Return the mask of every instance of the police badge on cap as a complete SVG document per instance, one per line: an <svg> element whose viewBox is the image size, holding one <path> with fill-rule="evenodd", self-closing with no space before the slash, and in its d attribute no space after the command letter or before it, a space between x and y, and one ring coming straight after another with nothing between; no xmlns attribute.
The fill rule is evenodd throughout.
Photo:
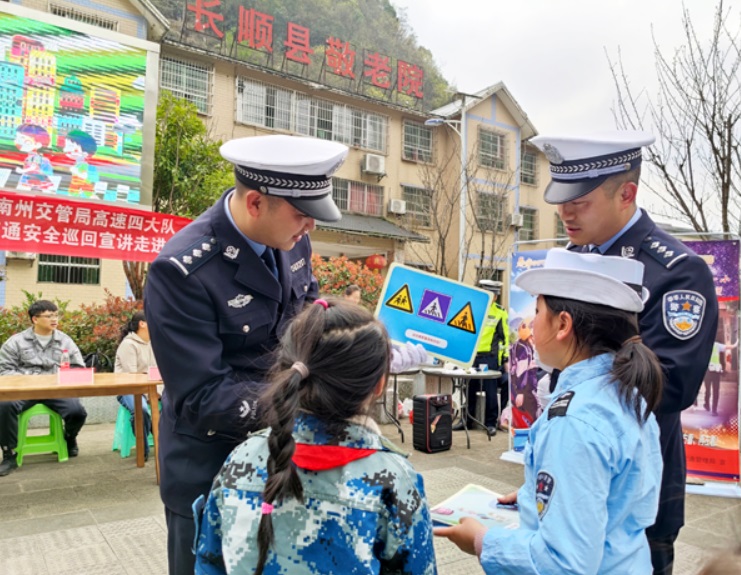
<svg viewBox="0 0 741 575"><path fill-rule="evenodd" d="M220 149L221 156L235 165L235 178L245 186L265 194L282 197L302 213L317 220L331 222L340 220L342 215L332 199L332 175L343 163L348 153L348 148L340 143L305 137L281 135L272 135L240 138L224 143Z"/></svg>
<svg viewBox="0 0 741 575"><path fill-rule="evenodd" d="M614 131L582 136L539 136L532 138L531 142L545 154L550 163L550 171L552 180L546 189L544 197L545 201L551 204L562 204L583 196L594 190L612 175L630 171L638 167L642 162L641 147L653 144L655 137L649 133L640 131Z"/></svg>

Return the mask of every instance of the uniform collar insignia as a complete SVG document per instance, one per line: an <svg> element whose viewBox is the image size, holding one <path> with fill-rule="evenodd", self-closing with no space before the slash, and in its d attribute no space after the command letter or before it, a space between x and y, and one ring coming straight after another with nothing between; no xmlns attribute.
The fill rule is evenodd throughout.
<svg viewBox="0 0 741 575"><path fill-rule="evenodd" d="M225 249L224 254L225 256L233 260L237 258L239 254L240 250L239 248L235 248L234 246L229 246Z"/></svg>
<svg viewBox="0 0 741 575"><path fill-rule="evenodd" d="M635 255L635 251L633 246L622 246L621 249L621 256L625 258L633 258Z"/></svg>
<svg viewBox="0 0 741 575"><path fill-rule="evenodd" d="M244 307L250 303L253 299L252 295L239 294L234 298L227 302L228 306L234 308L240 308Z"/></svg>

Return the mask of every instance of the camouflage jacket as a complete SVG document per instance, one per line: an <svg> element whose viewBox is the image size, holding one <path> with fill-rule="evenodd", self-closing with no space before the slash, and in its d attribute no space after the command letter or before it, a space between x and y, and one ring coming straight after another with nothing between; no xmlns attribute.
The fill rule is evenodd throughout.
<svg viewBox="0 0 741 575"><path fill-rule="evenodd" d="M422 477L414 471L404 455L394 445L367 426L349 423L343 438L329 439L322 423L313 416L303 415L297 419L293 434L297 443L313 446L333 445L356 449L372 449L372 454L340 466L320 471L309 471L297 466L304 491L304 503L292 499L276 504L272 514L274 543L264 570L265 575L280 574L431 574L436 573L431 520L425 496ZM196 521L196 574L211 575L227 573L231 575L252 573L258 558L257 533L261 514L262 494L267 474L266 465L269 453L267 442L269 429L253 435L233 451L215 480L205 506L201 497L194 506Z"/></svg>

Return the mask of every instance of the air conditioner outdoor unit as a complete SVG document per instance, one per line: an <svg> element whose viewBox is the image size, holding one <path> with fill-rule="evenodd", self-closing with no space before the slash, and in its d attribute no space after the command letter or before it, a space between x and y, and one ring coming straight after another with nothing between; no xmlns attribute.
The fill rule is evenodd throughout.
<svg viewBox="0 0 741 575"><path fill-rule="evenodd" d="M520 228L523 226L524 220L523 215L519 213L515 213L510 215L510 225L511 227Z"/></svg>
<svg viewBox="0 0 741 575"><path fill-rule="evenodd" d="M366 154L364 157L362 167L362 171L369 174L385 175L385 157L377 154Z"/></svg>
<svg viewBox="0 0 741 575"><path fill-rule="evenodd" d="M31 261L36 259L36 253L32 252L8 251L6 253L6 258L9 259L27 260L31 260Z"/></svg>
<svg viewBox="0 0 741 575"><path fill-rule="evenodd" d="M390 199L388 205L388 212L390 213L402 215L406 213L406 201L399 199Z"/></svg>

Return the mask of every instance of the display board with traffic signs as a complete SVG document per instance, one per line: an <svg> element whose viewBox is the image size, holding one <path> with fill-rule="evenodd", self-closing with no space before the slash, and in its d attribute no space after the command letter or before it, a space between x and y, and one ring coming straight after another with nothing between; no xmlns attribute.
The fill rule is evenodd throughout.
<svg viewBox="0 0 741 575"><path fill-rule="evenodd" d="M392 340L397 343L411 342L423 345L429 354L443 361L449 361L464 367L470 367L474 360L481 330L492 300L491 293L450 279L395 263L390 266L375 314L385 325Z"/></svg>

